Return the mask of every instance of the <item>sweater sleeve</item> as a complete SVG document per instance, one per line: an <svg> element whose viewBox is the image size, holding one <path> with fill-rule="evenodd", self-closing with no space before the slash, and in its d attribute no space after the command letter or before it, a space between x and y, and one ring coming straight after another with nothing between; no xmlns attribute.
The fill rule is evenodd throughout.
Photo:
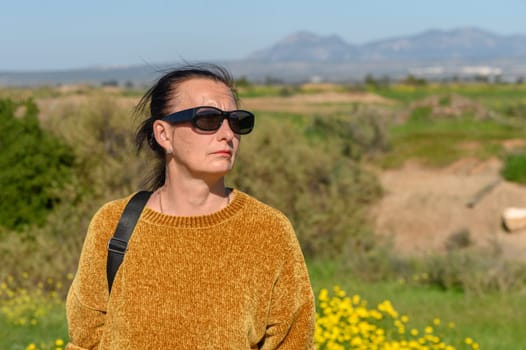
<svg viewBox="0 0 526 350"><path fill-rule="evenodd" d="M285 251L282 268L278 275L274 285L267 324L266 334L261 349L265 350L278 349L282 350L289 349L314 349L315 306L314 297L303 255L293 230L290 225L288 247Z"/></svg>
<svg viewBox="0 0 526 350"><path fill-rule="evenodd" d="M71 350L96 349L101 339L106 317L106 306L109 296L106 275L107 242L113 233L122 209L121 205L107 204L100 209L94 216L89 226L80 257L78 268L67 296L66 303L66 312L68 324L69 340L66 349Z"/></svg>

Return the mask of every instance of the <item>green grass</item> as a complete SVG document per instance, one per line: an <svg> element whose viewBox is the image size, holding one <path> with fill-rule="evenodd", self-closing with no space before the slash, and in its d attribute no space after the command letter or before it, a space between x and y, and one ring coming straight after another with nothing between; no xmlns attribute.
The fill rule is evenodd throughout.
<svg viewBox="0 0 526 350"><path fill-rule="evenodd" d="M464 118L466 119L449 119L415 120L393 127L390 131L391 151L381 158L380 164L387 168L400 166L406 159L416 159L427 165L434 166L445 166L463 157L475 157L481 159L486 159L493 156L502 157L503 149L500 142L508 139L525 137L523 130L500 124L490 120L480 121Z"/></svg>
<svg viewBox="0 0 526 350"><path fill-rule="evenodd" d="M391 86L375 88L373 87L369 88L368 91L379 95L386 98L392 99L403 102L408 102L420 99L439 93L443 93L448 90L441 86L437 87L431 86L413 86L401 84L391 85Z"/></svg>
<svg viewBox="0 0 526 350"><path fill-rule="evenodd" d="M65 312L65 308L63 304L57 304L52 307L48 314L40 319L36 325L28 325L20 326L8 321L4 315L0 313L0 349L5 350L25 350L28 345L34 343L39 350L52 349L56 349L55 342L58 338L66 343L68 338L67 335L67 326Z"/></svg>
<svg viewBox="0 0 526 350"><path fill-rule="evenodd" d="M511 102L524 101L526 94L526 84L516 85L518 84L504 84L470 83L459 84L451 83L449 84L430 84L419 86L415 86L404 84L393 84L386 87L370 88L370 91L378 94L384 97L404 102L409 102L434 95L440 95L457 94L468 98L472 98L483 103L488 106L500 105L504 105Z"/></svg>
<svg viewBox="0 0 526 350"><path fill-rule="evenodd" d="M238 94L241 99L245 98L264 97L272 97L281 96L285 97L298 92L298 89L292 86L284 85L248 85L250 86L242 87L238 88Z"/></svg>
<svg viewBox="0 0 526 350"><path fill-rule="evenodd" d="M517 292L505 294L469 295L460 292L439 290L434 288L424 286L404 284L397 282L365 282L354 279L343 271L336 262L318 261L310 261L308 265L314 290L317 294L321 288L331 289L334 285L338 285L350 295L358 294L363 299L367 300L370 307L375 306L385 300L390 300L397 311L410 317L409 325L418 329L422 329L436 318L440 319L443 325L453 321L456 327L447 333L458 339L471 337L480 344L480 349L503 350L511 350L522 349L526 343L526 334L523 330L524 316L522 310L526 310L526 296L524 292Z"/></svg>

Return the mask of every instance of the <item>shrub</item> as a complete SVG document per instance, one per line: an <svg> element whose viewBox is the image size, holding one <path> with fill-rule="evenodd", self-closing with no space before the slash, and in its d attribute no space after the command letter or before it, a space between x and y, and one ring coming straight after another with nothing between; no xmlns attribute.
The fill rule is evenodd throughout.
<svg viewBox="0 0 526 350"><path fill-rule="evenodd" d="M442 107L450 106L451 104L451 96L449 95L445 95L447 96L442 96L440 97L438 102L439 106L444 106Z"/></svg>
<svg viewBox="0 0 526 350"><path fill-rule="evenodd" d="M373 237L369 243L368 248L360 250L350 249L345 250L339 262L343 273L360 279L364 281L394 281L419 285L425 285L443 290L452 290L469 294L507 293L513 291L526 289L526 266L523 262L510 260L503 256L498 243L494 242L488 247L480 247L473 244L469 232L465 230L461 230L451 235L446 244L446 252L442 254L438 253L411 257L399 255L392 249L391 242L378 241L378 237Z"/></svg>
<svg viewBox="0 0 526 350"><path fill-rule="evenodd" d="M140 188L140 181L144 174L145 164L144 157L136 155L134 143L134 124L130 111L120 106L111 98L95 96L89 99L87 103L65 104L58 104L46 121L46 129L65 143L74 155L74 162L70 171L70 180L56 194L60 199L46 217L46 223L40 227L29 225L22 227L19 234L6 229L0 242L0 263L2 270L0 277L5 274L26 271L36 278L60 278L74 271L77 264L81 247L84 240L88 224L98 207L107 201L125 196Z"/></svg>
<svg viewBox="0 0 526 350"><path fill-rule="evenodd" d="M506 180L523 184L526 183L526 153L518 153L516 154L509 154L505 159L503 168L501 172L503 176Z"/></svg>
<svg viewBox="0 0 526 350"><path fill-rule="evenodd" d="M507 105L503 108L503 112L506 116L511 117L516 117L521 119L522 120L526 118L526 102L522 101L514 104L508 105Z"/></svg>
<svg viewBox="0 0 526 350"><path fill-rule="evenodd" d="M415 86L423 86L427 85L427 81L423 78L419 78L409 74L403 81L403 83L408 85Z"/></svg>
<svg viewBox="0 0 526 350"><path fill-rule="evenodd" d="M336 135L322 142L318 139L306 138L302 129L285 117L278 119L261 115L258 119L258 126L250 136L242 140L240 151L234 171L229 177L234 186L254 195L263 201L283 211L292 221L305 254L309 256L326 254L331 255L342 251L343 246L350 244L361 250L369 234L365 215L367 208L382 192L375 175L366 171L357 163L341 154L341 141Z"/></svg>
<svg viewBox="0 0 526 350"><path fill-rule="evenodd" d="M134 132L137 125L134 121L131 108L123 108L112 97L100 96L94 96L85 103L77 104L65 104L49 119L49 127L69 145L71 146L75 154L75 174L77 182L75 191L79 192L82 197L89 197L97 199L114 199L120 196L124 196L140 188L140 183L148 166L146 165L148 155L137 156L135 146Z"/></svg>
<svg viewBox="0 0 526 350"><path fill-rule="evenodd" d="M429 122L430 118L433 108L429 106L421 106L423 107L418 107L416 108L411 112L410 119L411 122Z"/></svg>
<svg viewBox="0 0 526 350"><path fill-rule="evenodd" d="M472 251L459 250L450 252L446 255L430 257L422 261L426 278L419 282L436 286L445 290L454 289L470 293L481 294L493 292L499 292L504 293L523 288L526 284L526 266L524 263L509 261L499 258L493 253L482 251Z"/></svg>
<svg viewBox="0 0 526 350"><path fill-rule="evenodd" d="M467 229L461 229L461 230L454 232L448 236L445 244L447 251L451 251L466 248L473 244L473 241L471 237L470 231Z"/></svg>
<svg viewBox="0 0 526 350"><path fill-rule="evenodd" d="M0 226L11 229L21 229L24 225L41 224L45 221L46 215L60 202L60 196L58 192L70 178L74 159L71 149L56 137L41 129L37 118L38 110L36 105L30 100L20 103L16 103L11 100L3 99L0 103L0 170L0 187L2 191L2 199L0 203ZM15 116L20 111L24 112L21 117Z"/></svg>
<svg viewBox="0 0 526 350"><path fill-rule="evenodd" d="M49 119L49 127L72 147L75 153L74 180L62 194L66 201L74 205L62 205L50 215L46 227L33 231L40 237L46 237L46 239L37 239L39 244L47 249L33 252L40 261L47 261L46 266L52 267L48 273L55 275L66 274L76 267L81 245L85 236L88 224L98 207L107 201L126 196L141 188L141 183L147 171L147 153L137 156L135 146L134 133L136 125L130 109L124 108L110 97L94 96L85 103L74 105L64 105Z"/></svg>
<svg viewBox="0 0 526 350"><path fill-rule="evenodd" d="M388 135L388 125L392 116L384 110L376 107L366 107L355 105L350 115L342 116L316 116L307 131L325 140L333 139L338 139L341 145L337 152L340 152L340 156L350 158L357 161L361 160L365 156L370 156L381 153L387 152L391 147Z"/></svg>

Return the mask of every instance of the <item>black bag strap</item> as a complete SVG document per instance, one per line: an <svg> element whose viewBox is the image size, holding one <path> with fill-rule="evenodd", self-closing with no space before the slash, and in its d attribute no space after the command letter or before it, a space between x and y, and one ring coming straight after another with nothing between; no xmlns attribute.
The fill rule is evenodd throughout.
<svg viewBox="0 0 526 350"><path fill-rule="evenodd" d="M139 191L133 196L127 204L121 216L118 224L113 236L108 243L107 274L108 288L110 293L113 283L114 277L122 262L127 249L129 239L142 212L144 207L152 193L148 191Z"/></svg>

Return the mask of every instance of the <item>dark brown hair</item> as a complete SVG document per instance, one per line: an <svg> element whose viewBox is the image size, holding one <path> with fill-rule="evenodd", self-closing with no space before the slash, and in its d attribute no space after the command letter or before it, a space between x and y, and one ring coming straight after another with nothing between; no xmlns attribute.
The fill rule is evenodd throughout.
<svg viewBox="0 0 526 350"><path fill-rule="evenodd" d="M170 113L169 109L174 107L170 104L173 100L173 96L177 95L177 90L181 83L191 79L200 78L208 79L225 84L230 90L237 105L238 97L234 85L234 81L232 75L227 69L221 66L213 64L193 64L182 66L172 70L163 75L145 94L141 99L135 108L135 115L141 118L146 118L141 123L136 133L136 145L139 153L145 143L152 149L157 159L157 163L151 174L145 180L144 184L146 188L152 191L162 186L165 182L166 170L165 150L157 143L153 134L153 122Z"/></svg>

